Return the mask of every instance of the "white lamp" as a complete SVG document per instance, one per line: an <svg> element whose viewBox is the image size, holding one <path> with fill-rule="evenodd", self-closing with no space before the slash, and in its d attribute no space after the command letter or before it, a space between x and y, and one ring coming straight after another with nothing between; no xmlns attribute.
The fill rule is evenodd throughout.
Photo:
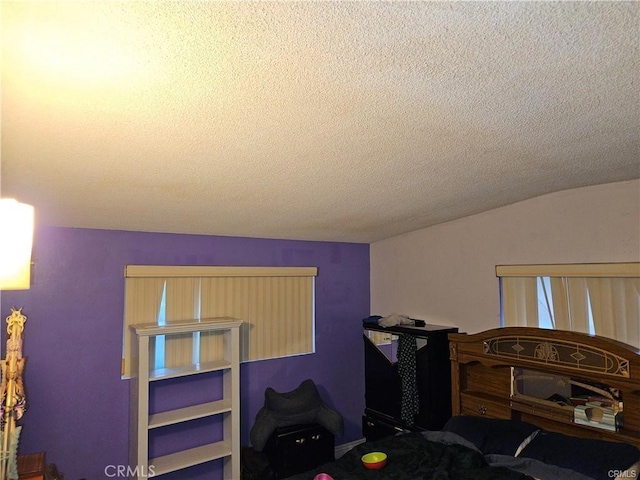
<svg viewBox="0 0 640 480"><path fill-rule="evenodd" d="M33 235L34 211L32 206L18 202L13 199L0 199L0 227L4 233L0 237L0 290L11 290L28 289L30 285L31 256Z"/></svg>
<svg viewBox="0 0 640 480"><path fill-rule="evenodd" d="M22 378L25 360L22 356L22 335L26 318L20 311L12 307L12 313L7 319L7 346L6 359L0 361L0 391L2 430L0 448L0 480L18 479L16 459L18 441L21 428L16 425L16 420L20 419L26 407L26 400ZM0 290L30 289L31 254L33 237L34 210L32 206L20 203L13 199L0 199L0 227L3 233L0 237Z"/></svg>

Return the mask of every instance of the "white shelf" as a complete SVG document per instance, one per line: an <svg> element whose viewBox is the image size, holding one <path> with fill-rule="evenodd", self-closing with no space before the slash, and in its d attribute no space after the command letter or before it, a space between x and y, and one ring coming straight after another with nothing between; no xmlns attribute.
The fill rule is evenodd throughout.
<svg viewBox="0 0 640 480"><path fill-rule="evenodd" d="M156 476L176 471L232 455L232 448L231 443L222 441L167 455L150 459L149 466L153 466L153 471Z"/></svg>
<svg viewBox="0 0 640 480"><path fill-rule="evenodd" d="M242 321L236 319L223 317L218 318L204 319L196 322L192 321L179 321L169 322L163 325L151 324L137 324L130 327L139 337L190 333L217 330L222 330L235 327L240 325Z"/></svg>
<svg viewBox="0 0 640 480"><path fill-rule="evenodd" d="M240 346L239 329L242 322L234 319L214 319L195 322L181 322L163 326L151 325L131 325L137 341L137 376L133 378L130 388L131 401L130 440L130 464L138 466L141 474L133 480L147 480L143 475L153 466L154 477L214 460L223 458L223 478L236 480L240 478L240 437L239 350ZM150 338L159 335L184 335L192 332L220 332L223 340L221 360L187 365L182 367L150 370ZM222 372L222 399L149 415L149 387L152 382L216 371ZM223 427L223 439L217 442L155 458L149 458L149 432L168 426L217 415L221 416Z"/></svg>
<svg viewBox="0 0 640 480"><path fill-rule="evenodd" d="M231 363L225 360L212 362L200 363L174 368L166 368L154 370L149 372L149 381L154 381L180 377L203 373L223 370L231 368Z"/></svg>
<svg viewBox="0 0 640 480"><path fill-rule="evenodd" d="M183 408L149 415L148 429L152 429L192 420L226 413L231 411L232 406L231 401L227 399L211 402Z"/></svg>

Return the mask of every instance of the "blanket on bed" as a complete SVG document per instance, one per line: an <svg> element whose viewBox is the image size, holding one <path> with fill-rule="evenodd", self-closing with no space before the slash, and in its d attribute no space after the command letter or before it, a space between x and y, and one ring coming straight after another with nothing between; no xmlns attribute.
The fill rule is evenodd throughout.
<svg viewBox="0 0 640 480"><path fill-rule="evenodd" d="M288 480L311 480L319 473L323 472L332 476L335 480L383 479L396 480L531 480L532 477L501 467L489 466L480 452L461 445L448 445L427 440L421 433L415 432L381 439L356 446L335 462L325 464L309 472L291 477ZM380 470L368 470L361 463L361 456L372 451L380 451L387 454L387 465Z"/></svg>

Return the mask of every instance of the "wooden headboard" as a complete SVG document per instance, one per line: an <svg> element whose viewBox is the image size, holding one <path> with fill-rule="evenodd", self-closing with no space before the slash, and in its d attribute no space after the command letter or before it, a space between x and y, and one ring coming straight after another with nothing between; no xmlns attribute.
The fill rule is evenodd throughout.
<svg viewBox="0 0 640 480"><path fill-rule="evenodd" d="M631 443L640 447L640 352L630 346L610 339L573 332L520 327L509 327L490 330L476 334L449 334L452 378L452 415L470 415L526 421L546 430L575 436ZM549 401L539 401L523 395L513 395L513 374L523 368L544 375L560 375L580 383L605 385L622 393L623 409L623 424L615 431L574 423L574 406L562 406Z"/></svg>

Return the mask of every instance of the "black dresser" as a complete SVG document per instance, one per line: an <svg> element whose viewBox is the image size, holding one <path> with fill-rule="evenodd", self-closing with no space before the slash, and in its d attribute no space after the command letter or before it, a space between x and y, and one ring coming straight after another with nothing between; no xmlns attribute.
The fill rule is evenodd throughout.
<svg viewBox="0 0 640 480"><path fill-rule="evenodd" d="M363 434L367 440L373 440L405 430L440 430L451 416L451 370L449 356L448 334L458 332L458 328L430 325L419 327L405 326L381 327L376 324L365 324L363 337L365 362L365 413L362 420ZM380 332L396 335L409 335L415 338L417 348L415 352L416 378L419 408L412 425L402 421L401 416L403 389L397 361L397 340L393 340L389 343L377 345L370 338L371 332Z"/></svg>

